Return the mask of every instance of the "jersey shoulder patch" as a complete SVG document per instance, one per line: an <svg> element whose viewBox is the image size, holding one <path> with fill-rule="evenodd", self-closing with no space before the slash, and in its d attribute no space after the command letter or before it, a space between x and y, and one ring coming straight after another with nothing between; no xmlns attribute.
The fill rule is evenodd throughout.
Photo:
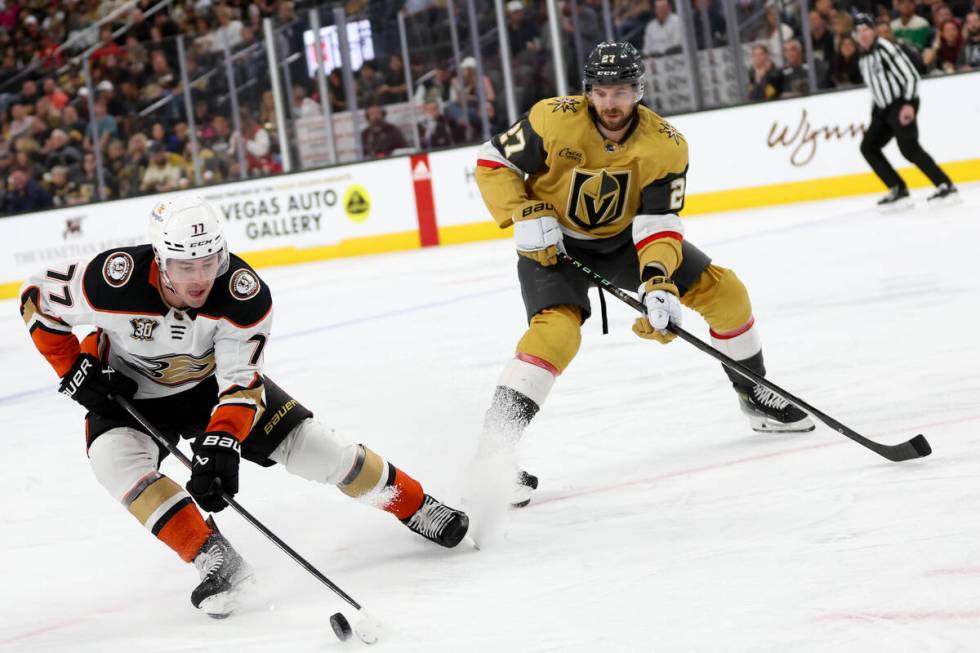
<svg viewBox="0 0 980 653"><path fill-rule="evenodd" d="M84 272L83 289L87 301L96 311L164 314L166 310L157 290L148 282L153 259L152 249L149 244L140 246L119 248L104 251L92 259Z"/></svg>
<svg viewBox="0 0 980 653"><path fill-rule="evenodd" d="M229 269L225 274L218 278L206 303L197 313L215 319L226 319L239 326L250 326L262 320L272 308L272 297L268 286L250 266L238 256L230 254Z"/></svg>

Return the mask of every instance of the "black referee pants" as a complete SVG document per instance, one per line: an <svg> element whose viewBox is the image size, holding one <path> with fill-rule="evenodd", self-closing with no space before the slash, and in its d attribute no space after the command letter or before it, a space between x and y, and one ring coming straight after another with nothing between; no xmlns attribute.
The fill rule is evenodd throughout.
<svg viewBox="0 0 980 653"><path fill-rule="evenodd" d="M919 144L917 123L919 100L915 99L912 103L916 111L916 118L910 124L902 126L899 120L899 112L905 101L895 102L885 109L873 107L871 121L862 141L860 149L864 157L877 175L889 188L897 186L906 187L905 183L882 153L883 149L894 136L902 156L915 165L937 186L943 183L951 184L951 180L939 167L932 158Z"/></svg>

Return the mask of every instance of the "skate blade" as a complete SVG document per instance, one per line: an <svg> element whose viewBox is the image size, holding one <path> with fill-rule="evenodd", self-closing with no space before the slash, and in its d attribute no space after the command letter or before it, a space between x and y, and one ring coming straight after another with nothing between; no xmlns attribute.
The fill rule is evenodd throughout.
<svg viewBox="0 0 980 653"><path fill-rule="evenodd" d="M884 215L890 215L905 212L915 208L915 202L910 198L906 198L887 205L879 205L878 212Z"/></svg>
<svg viewBox="0 0 980 653"><path fill-rule="evenodd" d="M236 612L242 605L242 599L249 589L255 582L254 575L250 574L236 583L231 590L214 595L201 601L199 608L207 614L211 619L226 619Z"/></svg>
<svg viewBox="0 0 980 653"><path fill-rule="evenodd" d="M750 423L752 430L759 433L807 433L815 430L815 425L808 419L802 420L792 423L783 423L772 420L755 418L751 418Z"/></svg>
<svg viewBox="0 0 980 653"><path fill-rule="evenodd" d="M944 208L956 206L962 204L964 201L958 192L954 194L943 198L927 201L927 205L931 208Z"/></svg>

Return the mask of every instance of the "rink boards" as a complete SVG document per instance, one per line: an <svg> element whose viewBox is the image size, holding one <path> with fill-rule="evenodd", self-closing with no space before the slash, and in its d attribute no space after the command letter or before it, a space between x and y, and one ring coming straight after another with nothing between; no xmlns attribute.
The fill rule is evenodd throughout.
<svg viewBox="0 0 980 653"><path fill-rule="evenodd" d="M179 192L204 197L216 204L227 221L232 248L255 266L277 265L465 242L507 236L493 222L483 204L474 177L477 148L472 146ZM804 98L675 116L669 119L689 141L690 159L685 216L728 210L846 196L881 191L881 184L870 172L858 149L863 131L870 118L870 95L865 88ZM146 218L158 197L148 196L0 219L0 298L14 297L22 279L34 271L93 255L107 248L144 242ZM980 139L974 126L980 122L980 72L923 80L919 125L922 144L957 182L980 180ZM917 171L897 166L913 189L929 182ZM885 149L892 162L903 163L894 142Z"/></svg>

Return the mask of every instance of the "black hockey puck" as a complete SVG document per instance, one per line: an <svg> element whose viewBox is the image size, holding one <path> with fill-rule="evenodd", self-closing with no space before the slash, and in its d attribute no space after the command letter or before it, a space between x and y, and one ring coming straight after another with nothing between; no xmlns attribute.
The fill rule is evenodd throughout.
<svg viewBox="0 0 980 653"><path fill-rule="evenodd" d="M346 617L341 613L339 612L332 615L329 620L332 628L339 640L346 641L352 636L352 628Z"/></svg>

